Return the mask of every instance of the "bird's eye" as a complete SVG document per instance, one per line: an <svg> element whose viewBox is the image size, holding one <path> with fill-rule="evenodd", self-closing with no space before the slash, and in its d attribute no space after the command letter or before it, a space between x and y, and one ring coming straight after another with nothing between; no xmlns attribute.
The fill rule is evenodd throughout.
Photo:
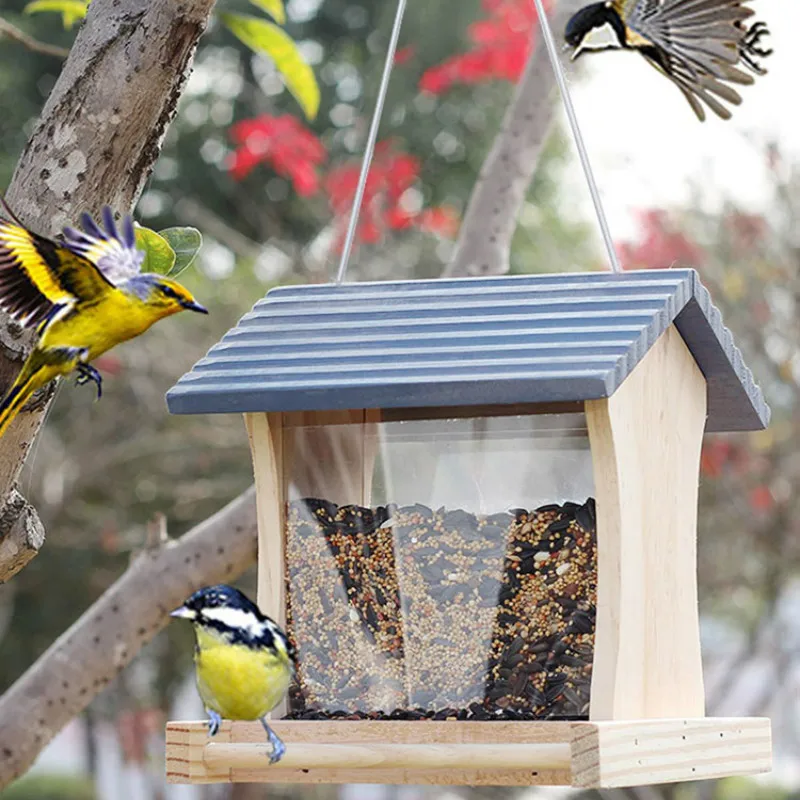
<svg viewBox="0 0 800 800"><path fill-rule="evenodd" d="M170 287L165 285L161 285L160 287L163 294L167 297L175 299L179 299L177 293Z"/></svg>

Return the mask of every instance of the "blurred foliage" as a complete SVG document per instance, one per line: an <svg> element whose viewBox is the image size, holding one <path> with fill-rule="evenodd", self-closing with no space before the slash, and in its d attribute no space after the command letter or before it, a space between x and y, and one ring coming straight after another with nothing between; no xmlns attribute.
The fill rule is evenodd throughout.
<svg viewBox="0 0 800 800"><path fill-rule="evenodd" d="M683 265L696 267L772 408L772 420L767 430L747 434L706 436L703 453L699 552L700 588L704 609L755 635L771 615L788 582L800 572L800 461L796 452L800 435L800 322L800 250L797 245L796 221L800 208L800 168L785 161L773 146L764 153L764 163L773 183L773 203L759 215L729 203L713 213L695 207L644 211L640 241L621 246L621 257L628 267Z"/></svg>
<svg viewBox="0 0 800 800"><path fill-rule="evenodd" d="M15 783L2 793L3 800L95 800L96 796L92 781L88 779L56 774L44 774L25 777Z"/></svg>

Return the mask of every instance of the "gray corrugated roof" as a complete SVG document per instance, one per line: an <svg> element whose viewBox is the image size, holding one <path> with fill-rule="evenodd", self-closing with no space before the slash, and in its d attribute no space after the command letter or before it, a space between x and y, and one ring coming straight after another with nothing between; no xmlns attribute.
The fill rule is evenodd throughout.
<svg viewBox="0 0 800 800"><path fill-rule="evenodd" d="M465 279L295 286L273 289L166 394L171 413L219 413L357 408L397 408L569 401L609 397L668 326L674 321L708 382L708 431L762 429L769 421L769 408L695 270L674 269L611 273L576 273Z"/></svg>

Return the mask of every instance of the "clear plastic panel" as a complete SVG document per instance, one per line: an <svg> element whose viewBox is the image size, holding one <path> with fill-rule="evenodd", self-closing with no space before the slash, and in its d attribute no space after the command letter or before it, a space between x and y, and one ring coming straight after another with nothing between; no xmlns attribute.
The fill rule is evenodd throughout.
<svg viewBox="0 0 800 800"><path fill-rule="evenodd" d="M471 718L581 718L588 713L596 595L596 542L591 459L583 414L531 415L389 421L326 425L297 425L285 429L284 466L288 486L287 541L289 631L298 650L298 684L291 693L291 710L295 716L335 716Z"/></svg>

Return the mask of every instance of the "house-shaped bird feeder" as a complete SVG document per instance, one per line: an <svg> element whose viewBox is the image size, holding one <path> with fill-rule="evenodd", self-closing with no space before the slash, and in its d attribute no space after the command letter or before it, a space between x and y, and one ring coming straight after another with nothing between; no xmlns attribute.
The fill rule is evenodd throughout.
<svg viewBox="0 0 800 800"><path fill-rule="evenodd" d="M289 287L271 290L167 395L171 413L242 413L249 433L257 494L259 541L258 605L287 629L297 651L297 681L271 723L288 747L284 759L271 767L263 728L256 722L226 722L212 740L204 722L167 724L167 771L172 782L260 781L623 786L759 773L771 768L770 724L766 718L706 718L698 620L696 549L699 462L704 431L751 431L767 426L769 409L695 271L674 269L612 274L579 274Z"/></svg>

